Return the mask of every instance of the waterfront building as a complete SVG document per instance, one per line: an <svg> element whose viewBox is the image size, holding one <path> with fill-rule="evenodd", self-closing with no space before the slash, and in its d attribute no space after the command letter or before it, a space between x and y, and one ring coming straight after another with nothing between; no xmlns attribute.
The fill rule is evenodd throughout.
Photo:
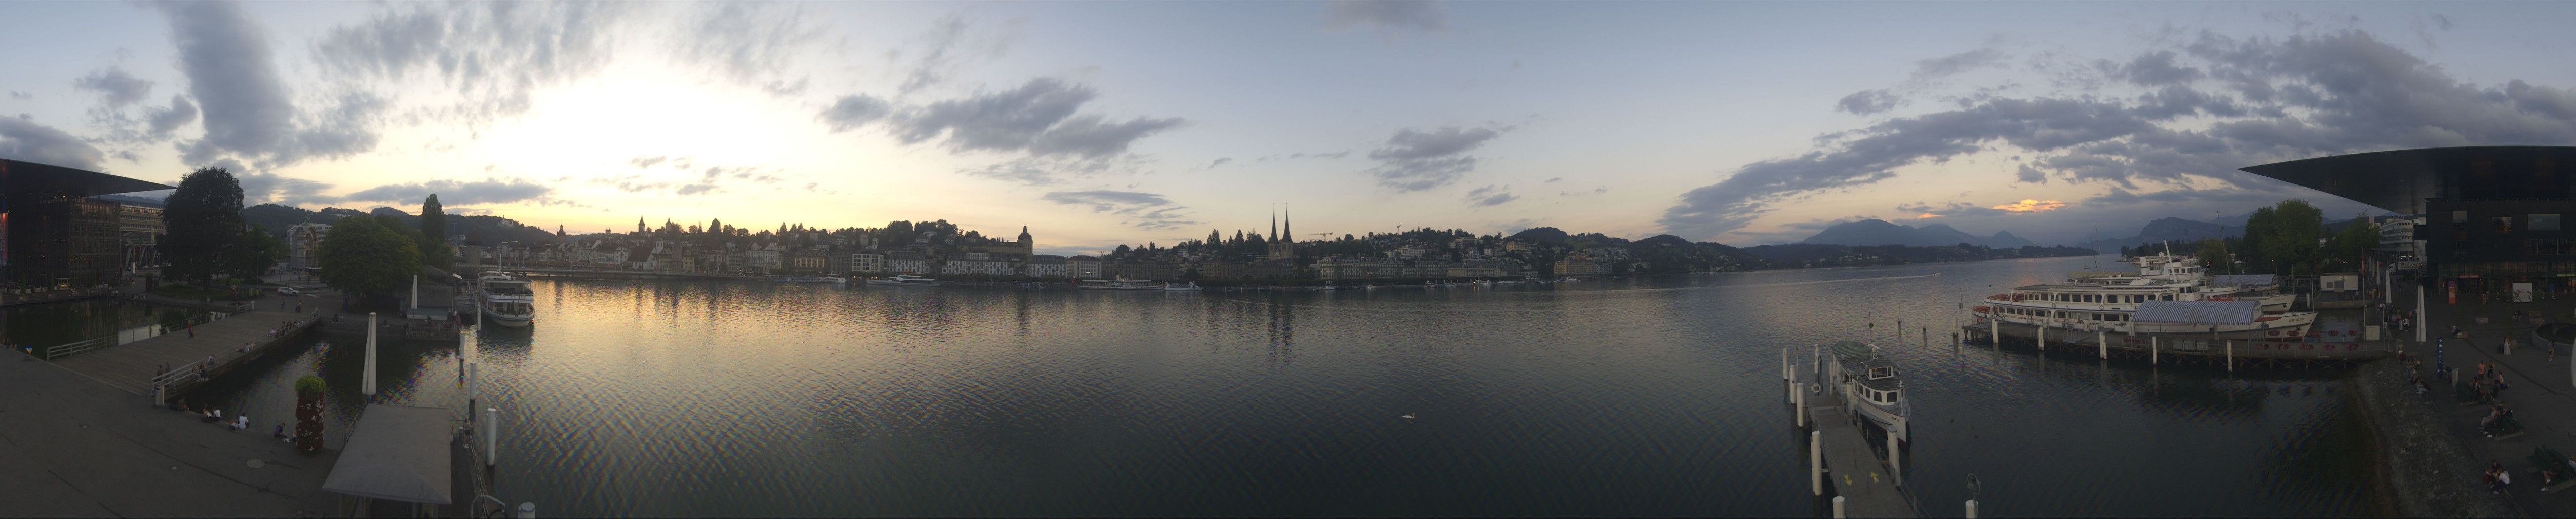
<svg viewBox="0 0 2576 519"><path fill-rule="evenodd" d="M941 263L940 274L1013 275L1017 274L1010 261L1006 258L1000 259L991 259L950 259Z"/></svg>
<svg viewBox="0 0 2576 519"><path fill-rule="evenodd" d="M2576 171L2558 170L2557 164L2576 164L2576 146L2480 146L2397 150L2321 157L2247 167L2243 171L2304 186L2399 214L2423 214L2423 223L2412 230L2426 265L2422 279L2438 294L2468 297L2477 294L2511 296L2520 301L2544 285L2576 289L2576 271L2576 231L2564 226L2563 218L2576 211Z"/></svg>
<svg viewBox="0 0 2576 519"><path fill-rule="evenodd" d="M893 251L887 253L885 271L903 274L911 274L916 275L930 273L930 269L926 259L921 253L913 251Z"/></svg>
<svg viewBox="0 0 2576 519"><path fill-rule="evenodd" d="M1388 258L1365 258L1329 257L1317 260L1313 265L1319 278L1332 281L1344 281L1378 279L1390 279L1403 277L1400 272L1403 266L1401 261Z"/></svg>
<svg viewBox="0 0 2576 519"><path fill-rule="evenodd" d="M0 159L0 274L14 287L84 288L109 283L122 274L124 250L119 238L123 225L118 203L89 199L96 195L174 189L160 184L96 172L23 161Z"/></svg>
<svg viewBox="0 0 2576 519"><path fill-rule="evenodd" d="M1103 266L1101 260L1095 257L1083 255L1077 255L1067 259L1067 271L1070 276L1079 279L1099 279L1103 277Z"/></svg>
<svg viewBox="0 0 2576 519"><path fill-rule="evenodd" d="M1068 263L1065 257L1053 255L1037 255L1030 258L1026 265L1024 275L1045 278L1060 278L1070 276L1067 267Z"/></svg>
<svg viewBox="0 0 2576 519"><path fill-rule="evenodd" d="M1447 277L1499 277L1504 275L1501 265L1495 262L1463 262L1447 268Z"/></svg>
<svg viewBox="0 0 2576 519"><path fill-rule="evenodd" d="M2381 237L2380 245L2373 250L2380 252L2401 255L2414 255L2416 241L2415 230L2421 219L2416 218L2393 218L2380 220L2377 224Z"/></svg>
<svg viewBox="0 0 2576 519"><path fill-rule="evenodd" d="M806 273L824 273L828 263L825 253L819 250L808 249L792 252L787 261L786 270L793 272Z"/></svg>
<svg viewBox="0 0 2576 519"><path fill-rule="evenodd" d="M1180 270L1179 265L1161 261L1132 261L1102 266L1108 277L1136 280L1170 280L1179 278Z"/></svg>
<svg viewBox="0 0 2576 519"><path fill-rule="evenodd" d="M1555 263L1554 268L1554 274L1558 276L1596 275L1608 272L1608 264L1596 262L1592 257L1576 255L1567 257Z"/></svg>
<svg viewBox="0 0 2576 519"><path fill-rule="evenodd" d="M747 266L750 270L766 272L779 269L781 265L783 248L776 243L762 245L745 251Z"/></svg>
<svg viewBox="0 0 2576 519"><path fill-rule="evenodd" d="M888 271L886 254L874 251L864 251L850 255L850 271L864 273L879 273Z"/></svg>

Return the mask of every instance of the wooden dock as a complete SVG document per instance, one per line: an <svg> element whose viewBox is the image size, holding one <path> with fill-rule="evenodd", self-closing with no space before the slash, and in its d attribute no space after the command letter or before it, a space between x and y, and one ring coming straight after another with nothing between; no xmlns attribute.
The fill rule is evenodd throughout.
<svg viewBox="0 0 2576 519"><path fill-rule="evenodd" d="M292 341L330 317L317 305L300 314L290 310L255 309L194 326L193 333L184 329L125 344L105 347L51 360L55 364L123 391L148 397L153 395L153 381L164 366L173 371L197 369L206 364L206 378L210 378ZM202 380L194 376L174 382L171 394Z"/></svg>

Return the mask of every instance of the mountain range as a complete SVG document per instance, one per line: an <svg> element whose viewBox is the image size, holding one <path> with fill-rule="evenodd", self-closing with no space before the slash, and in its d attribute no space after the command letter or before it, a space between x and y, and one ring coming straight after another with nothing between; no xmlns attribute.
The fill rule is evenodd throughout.
<svg viewBox="0 0 2576 519"><path fill-rule="evenodd" d="M1977 236L1937 223L1918 228L1875 219L1867 219L1835 224L1800 242L1806 244L1861 246L1894 245L1921 246L1951 246L1965 244L1996 248L2016 248L2035 244L2029 240L2024 239L2005 231L1999 231L1989 236Z"/></svg>

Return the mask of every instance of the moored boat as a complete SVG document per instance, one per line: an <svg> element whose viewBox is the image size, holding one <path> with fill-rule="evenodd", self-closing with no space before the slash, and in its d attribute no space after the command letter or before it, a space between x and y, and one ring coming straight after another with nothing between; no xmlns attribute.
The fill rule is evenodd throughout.
<svg viewBox="0 0 2576 519"><path fill-rule="evenodd" d="M1143 281L1119 279L1113 280L1103 280L1092 279L1078 281L1076 288L1086 290L1134 291L1161 290L1169 284L1147 280Z"/></svg>
<svg viewBox="0 0 2576 519"><path fill-rule="evenodd" d="M1879 355L1877 346L1857 341L1843 340L1820 345L1832 358L1828 379L1852 411L1901 441L1910 442L1910 405L1905 398L1902 380L1897 366L1893 361Z"/></svg>
<svg viewBox="0 0 2576 519"><path fill-rule="evenodd" d="M1193 283L1182 283L1180 284L1167 284L1161 289L1167 292L1201 292L1203 289Z"/></svg>
<svg viewBox="0 0 2576 519"><path fill-rule="evenodd" d="M899 275L889 278L867 278L864 283L873 286L903 286L934 287L938 285L937 280L925 277L909 275Z"/></svg>
<svg viewBox="0 0 2576 519"><path fill-rule="evenodd" d="M479 275L477 294L479 311L493 323L505 326L525 326L532 321L534 296L528 277L511 272L493 271Z"/></svg>

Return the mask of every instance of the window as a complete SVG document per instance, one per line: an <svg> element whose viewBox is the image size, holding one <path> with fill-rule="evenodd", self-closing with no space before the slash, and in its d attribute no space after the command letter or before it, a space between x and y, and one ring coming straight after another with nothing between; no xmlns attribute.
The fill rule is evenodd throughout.
<svg viewBox="0 0 2576 519"><path fill-rule="evenodd" d="M2555 231L2560 230L2560 214L2532 214L2527 216L2526 230L2537 231Z"/></svg>

